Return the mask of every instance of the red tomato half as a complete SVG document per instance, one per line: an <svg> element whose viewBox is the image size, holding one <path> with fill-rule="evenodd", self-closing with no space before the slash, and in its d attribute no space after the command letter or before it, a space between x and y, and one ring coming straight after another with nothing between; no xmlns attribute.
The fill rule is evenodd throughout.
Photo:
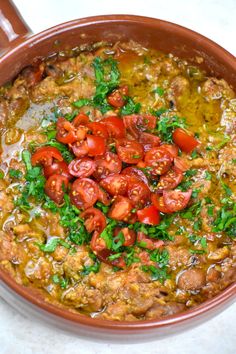
<svg viewBox="0 0 236 354"><path fill-rule="evenodd" d="M190 132L187 131L180 128L177 128L173 133L172 138L176 145L178 145L181 150L187 153L189 153L193 151L199 144L199 143Z"/></svg>
<svg viewBox="0 0 236 354"><path fill-rule="evenodd" d="M143 182L148 185L148 179L144 173L138 168L134 167L128 167L124 169L123 169L121 173L121 174L126 176L129 177L135 177L139 180Z"/></svg>
<svg viewBox="0 0 236 354"><path fill-rule="evenodd" d="M127 184L128 186L127 178L124 176L118 174L114 174L114 175L109 176L101 180L100 185L103 188L111 195L113 196L120 195L125 195L127 191Z"/></svg>
<svg viewBox="0 0 236 354"><path fill-rule="evenodd" d="M87 135L87 139L88 153L89 156L94 156L103 155L105 152L106 148L105 139L99 136Z"/></svg>
<svg viewBox="0 0 236 354"><path fill-rule="evenodd" d="M68 179L64 176L56 174L52 175L51 175L46 182L45 187L45 192L55 203L59 204L63 203L64 196L65 192L65 188L66 190L68 186Z"/></svg>
<svg viewBox="0 0 236 354"><path fill-rule="evenodd" d="M96 202L98 198L98 187L96 183L92 180L88 178L84 178L80 179L77 179L73 182L70 195L71 201L78 209L86 209L94 205Z"/></svg>
<svg viewBox="0 0 236 354"><path fill-rule="evenodd" d="M123 122L122 119L113 116L102 119L100 122L104 124L105 124L106 127L108 131L109 136L113 138L121 138L125 137L125 127Z"/></svg>
<svg viewBox="0 0 236 354"><path fill-rule="evenodd" d="M124 124L129 134L131 134L133 137L138 138L140 133L146 131L153 130L156 126L156 117L148 114L142 115L137 114L133 114L131 115L127 115L123 117Z"/></svg>
<svg viewBox="0 0 236 354"><path fill-rule="evenodd" d="M162 240L157 240L148 238L143 232L138 232L137 239L138 242L143 244L144 248L150 249L151 250L159 248L163 246L164 245L164 241ZM149 257L145 257L144 260L141 254L139 256L141 255L141 258L140 256L142 263L145 259L146 262L144 263L148 263L150 262L150 258Z"/></svg>
<svg viewBox="0 0 236 354"><path fill-rule="evenodd" d="M78 158L71 161L68 167L69 169L70 174L78 178L82 178L91 176L95 170L96 166L95 162L91 159L86 157L79 159Z"/></svg>
<svg viewBox="0 0 236 354"><path fill-rule="evenodd" d="M143 156L143 148L141 144L135 141L126 139L124 138L125 139L120 139L116 141L116 147L117 153L120 159L124 162L130 164L135 164L142 160Z"/></svg>
<svg viewBox="0 0 236 354"><path fill-rule="evenodd" d="M122 163L118 156L115 154L111 152L106 152L103 156L95 157L96 169L93 175L97 180L100 180L106 177L111 174L120 173L120 172L122 168Z"/></svg>
<svg viewBox="0 0 236 354"><path fill-rule="evenodd" d="M82 113L80 113L73 119L72 123L74 127L78 128L80 126L84 126L88 124L89 122L89 118L86 114Z"/></svg>
<svg viewBox="0 0 236 354"><path fill-rule="evenodd" d="M37 151L32 155L31 160L33 166L38 165L48 166L52 165L53 161L53 159L60 161L63 161L63 158L59 150L53 147L47 146L35 150Z"/></svg>
<svg viewBox="0 0 236 354"><path fill-rule="evenodd" d="M161 147L153 148L146 153L145 158L145 162L148 167L151 167L150 173L154 175L161 175L168 171L171 166L173 159L173 158L168 151L164 147L160 146Z"/></svg>
<svg viewBox="0 0 236 354"><path fill-rule="evenodd" d="M191 189L187 190L189 191L183 192L179 190L165 191L163 193L163 200L164 204L168 209L171 212L176 212L181 210L185 208L187 205L190 199L192 194L192 190Z"/></svg>
<svg viewBox="0 0 236 354"><path fill-rule="evenodd" d="M167 207L164 203L163 196L158 195L153 193L151 196L151 200L153 204L160 212L165 213L172 213Z"/></svg>
<svg viewBox="0 0 236 354"><path fill-rule="evenodd" d="M120 227L116 227L114 231L114 236L116 236L121 232L123 234L124 240L123 246L132 246L135 242L136 238L136 234L134 230L132 230L127 227L122 228Z"/></svg>
<svg viewBox="0 0 236 354"><path fill-rule="evenodd" d="M150 200L151 193L149 188L146 184L139 180L135 177L130 177L128 181L128 196L133 203L133 204L135 207L136 208L143 208Z"/></svg>
<svg viewBox="0 0 236 354"><path fill-rule="evenodd" d="M133 206L132 202L127 198L126 197L118 196L113 203L109 212L108 215L111 218L120 221L126 221L129 219Z"/></svg>
<svg viewBox="0 0 236 354"><path fill-rule="evenodd" d="M76 133L76 129L75 128L69 121L62 117L59 117L57 121L56 127L57 129L56 140L64 144L70 144L74 143L77 139Z"/></svg>
<svg viewBox="0 0 236 354"><path fill-rule="evenodd" d="M89 150L88 146L87 141L83 140L84 141L77 141L74 143L69 145L73 152L76 157L83 157L87 155L89 151Z"/></svg>
<svg viewBox="0 0 236 354"><path fill-rule="evenodd" d="M72 178L73 178L71 174L69 172L68 166L65 161L56 161L51 164L52 165L44 166L44 175L46 178L46 179L50 177L51 175L56 174L64 176L69 180Z"/></svg>
<svg viewBox="0 0 236 354"><path fill-rule="evenodd" d="M106 206L110 205L111 201L111 199L107 192L102 189L103 188L97 188L99 189L98 196L98 201L102 203Z"/></svg>
<svg viewBox="0 0 236 354"><path fill-rule="evenodd" d="M187 171L190 167L187 161L185 160L179 156L178 156L174 158L174 164L176 168L177 168L183 172Z"/></svg>
<svg viewBox="0 0 236 354"><path fill-rule="evenodd" d="M106 226L106 219L104 215L100 210L93 207L86 209L85 211L80 214L80 217L85 220L84 224L86 228L86 230L90 233L94 231L98 232L99 234L103 231Z"/></svg>
<svg viewBox="0 0 236 354"><path fill-rule="evenodd" d="M178 186L181 182L183 178L183 174L181 170L177 169L174 165L174 167L161 176L159 181L157 185L157 190L160 191L173 189Z"/></svg>
<svg viewBox="0 0 236 354"><path fill-rule="evenodd" d="M108 251L109 255L112 253L106 248L106 244L104 239L100 237L100 233L96 231L93 234L90 244L91 248L96 255L98 256L99 253L104 250L107 254ZM104 262L104 260L99 257L98 257L100 260ZM106 257L103 257L106 259L107 255Z"/></svg>
<svg viewBox="0 0 236 354"><path fill-rule="evenodd" d="M154 147L158 147L160 145L161 141L159 137L153 134L143 132L143 133L140 134L138 140L143 146L144 150L145 153Z"/></svg>
<svg viewBox="0 0 236 354"><path fill-rule="evenodd" d="M178 155L178 147L176 145L170 144L163 144L162 143L161 148L164 149L169 152L170 155L174 158L176 158Z"/></svg>
<svg viewBox="0 0 236 354"><path fill-rule="evenodd" d="M156 207L152 205L137 211L138 220L143 223L145 224L156 225L160 223L160 216L159 211L155 208Z"/></svg>
<svg viewBox="0 0 236 354"><path fill-rule="evenodd" d="M105 125L99 122L91 122L87 124L88 129L92 132L93 135L99 136L105 138L109 137L108 136L108 132L107 129Z"/></svg>
<svg viewBox="0 0 236 354"><path fill-rule="evenodd" d="M124 96L127 96L128 94L128 86L126 85L121 87L120 88L115 90L108 96L107 100L110 105L116 108L120 108L124 106L125 102L126 101Z"/></svg>

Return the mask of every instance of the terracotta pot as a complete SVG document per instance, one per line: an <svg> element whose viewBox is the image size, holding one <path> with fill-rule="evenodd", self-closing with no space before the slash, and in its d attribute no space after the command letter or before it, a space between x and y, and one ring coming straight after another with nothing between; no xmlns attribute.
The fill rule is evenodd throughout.
<svg viewBox="0 0 236 354"><path fill-rule="evenodd" d="M75 47L80 44L105 40L113 41L133 39L148 47L152 47L168 53L170 52L195 64L197 63L209 73L217 77L222 77L236 89L236 62L233 56L215 43L195 32L174 24L156 19L136 16L122 15L100 16L71 21L57 26L35 35L31 35L30 31L17 12L14 6L7 0L1 0L0 9L0 47L3 53L0 59L0 85L11 79L24 67L28 65L38 56L47 56L57 51ZM120 342L136 342L142 340L154 339L182 331L192 327L212 317L232 303L236 296L236 283L230 286L214 298L191 310L182 314L178 314L164 319L141 322L113 322L89 318L52 305L44 301L35 290L19 285L7 273L0 269L0 293L3 298L24 313L29 313L35 317L42 318L46 322L93 339L102 339ZM203 62L199 63L199 57L203 58Z"/></svg>

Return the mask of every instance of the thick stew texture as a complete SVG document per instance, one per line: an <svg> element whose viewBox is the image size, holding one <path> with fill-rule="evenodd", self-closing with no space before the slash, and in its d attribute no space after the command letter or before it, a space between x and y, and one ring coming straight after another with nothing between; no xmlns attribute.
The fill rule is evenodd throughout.
<svg viewBox="0 0 236 354"><path fill-rule="evenodd" d="M186 311L213 297L236 280L236 102L235 94L229 85L221 78L210 77L198 68L176 57L144 48L133 41L113 45L98 43L87 48L79 48L36 61L29 67L25 68L14 81L0 88L0 128L1 132L0 189L0 267L7 271L18 283L35 291L48 302L89 316L116 321L130 321L155 319Z"/></svg>

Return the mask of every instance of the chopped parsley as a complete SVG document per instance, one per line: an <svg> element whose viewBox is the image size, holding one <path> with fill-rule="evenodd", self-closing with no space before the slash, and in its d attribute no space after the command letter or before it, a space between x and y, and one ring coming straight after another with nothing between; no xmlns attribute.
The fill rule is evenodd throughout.
<svg viewBox="0 0 236 354"><path fill-rule="evenodd" d="M9 169L9 176L12 178L20 179L22 176L22 172L20 170L14 169Z"/></svg>
<svg viewBox="0 0 236 354"><path fill-rule="evenodd" d="M172 138L172 134L175 129L178 128L186 128L186 120L177 116L172 116L174 117L160 117L160 118L157 122L156 132L160 134L161 140L171 143L173 142Z"/></svg>
<svg viewBox="0 0 236 354"><path fill-rule="evenodd" d="M169 276L167 272L167 268L169 261L169 254L167 250L163 250L162 252L157 249L155 250L150 252L150 260L156 263L156 265L145 265L141 266L141 269L146 272L150 273L152 280L157 280L163 283Z"/></svg>
<svg viewBox="0 0 236 354"><path fill-rule="evenodd" d="M163 96L165 91L164 90L163 88L159 87L158 87L151 92L156 93L161 97Z"/></svg>
<svg viewBox="0 0 236 354"><path fill-rule="evenodd" d="M135 103L133 99L131 97L127 97L127 101L125 105L120 109L120 114L123 115L129 115L135 113L139 113L141 108L141 104L139 103Z"/></svg>
<svg viewBox="0 0 236 354"><path fill-rule="evenodd" d="M69 280L66 278L62 278L64 277L57 275L59 274L56 274L52 276L52 281L56 284L61 285L59 286L63 289L66 289L69 283Z"/></svg>
<svg viewBox="0 0 236 354"><path fill-rule="evenodd" d="M42 244L36 243L40 250L44 252L51 253L55 251L58 245L62 245L64 247L68 249L71 247L70 244L69 244L63 240L57 237L51 237L47 242L46 244Z"/></svg>

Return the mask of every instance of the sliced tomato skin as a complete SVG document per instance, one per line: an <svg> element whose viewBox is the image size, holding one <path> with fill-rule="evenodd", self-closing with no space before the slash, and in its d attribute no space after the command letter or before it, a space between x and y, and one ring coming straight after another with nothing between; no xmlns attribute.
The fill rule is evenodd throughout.
<svg viewBox="0 0 236 354"><path fill-rule="evenodd" d="M85 220L84 224L88 232L90 233L94 231L98 232L99 234L103 231L106 226L106 219L104 215L100 210L93 207L91 207L87 209L80 214L80 217Z"/></svg>
<svg viewBox="0 0 236 354"><path fill-rule="evenodd" d="M68 167L70 174L75 177L80 178L88 177L92 175L96 168L96 166L95 162L91 159L87 157L85 157L80 159L78 158L71 161Z"/></svg>
<svg viewBox="0 0 236 354"><path fill-rule="evenodd" d="M64 144L74 143L77 139L76 134L76 130L75 128L69 121L62 117L59 117L56 124L57 132L56 136L56 140Z"/></svg>
<svg viewBox="0 0 236 354"><path fill-rule="evenodd" d="M152 205L137 211L138 220L142 223L152 225L156 225L160 223L160 215L159 211L155 208L156 207Z"/></svg>
<svg viewBox="0 0 236 354"><path fill-rule="evenodd" d="M87 124L88 129L92 132L93 135L99 136L104 138L108 138L108 133L107 129L105 125L99 122L91 122Z"/></svg>
<svg viewBox="0 0 236 354"><path fill-rule="evenodd" d="M136 209L137 208L142 208L147 204L148 204L150 200L151 194L149 187L146 184L139 180L135 177L130 177L128 181L128 193L127 193L129 198L132 202Z"/></svg>
<svg viewBox="0 0 236 354"><path fill-rule="evenodd" d="M119 118L115 116L111 116L105 118L100 121L102 123L106 126L108 133L109 137L114 138L121 138L125 137L126 131L125 132L125 127L123 122L122 119Z"/></svg>
<svg viewBox="0 0 236 354"><path fill-rule="evenodd" d="M118 196L113 203L109 211L108 215L109 217L118 221L127 221L129 218L131 214L132 208L133 210L133 205L131 201L127 198L122 196Z"/></svg>
<svg viewBox="0 0 236 354"><path fill-rule="evenodd" d="M78 128L80 126L86 126L89 122L89 118L86 114L82 113L80 113L73 119L72 123L75 128Z"/></svg>
<svg viewBox="0 0 236 354"><path fill-rule="evenodd" d="M199 144L199 143L190 132L187 131L180 128L176 128L172 135L173 140L178 147L183 151L187 153L191 153Z"/></svg>
<svg viewBox="0 0 236 354"><path fill-rule="evenodd" d="M149 182L147 177L146 176L139 168L133 167L128 167L124 169L123 169L121 173L121 174L126 176L129 177L135 177L139 180L143 182L148 185Z"/></svg>
<svg viewBox="0 0 236 354"><path fill-rule="evenodd" d="M89 151L89 150L88 146L87 141L83 140L84 141L78 141L74 143L69 145L71 149L76 157L83 157L87 155Z"/></svg>
<svg viewBox="0 0 236 354"><path fill-rule="evenodd" d="M151 167L150 172L151 174L156 175L161 175L167 172L171 166L173 159L173 158L167 150L161 146L159 147L153 148L146 153L144 161L148 167Z"/></svg>
<svg viewBox="0 0 236 354"><path fill-rule="evenodd" d="M163 213L167 213L168 214L173 212L171 211L170 211L164 203L163 197L162 195L154 194L154 192L151 196L151 199L152 203L157 209L158 210Z"/></svg>
<svg viewBox="0 0 236 354"><path fill-rule="evenodd" d="M70 174L67 163L64 161L55 161L50 165L46 166L45 165L43 170L45 178L49 178L50 176L54 174L58 174L64 176L69 180L73 178L74 177Z"/></svg>
<svg viewBox="0 0 236 354"><path fill-rule="evenodd" d="M100 180L106 177L111 174L120 173L120 172L122 168L122 162L119 158L117 154L110 152L106 152L104 155L95 157L94 162L95 160L96 165L96 169L93 175L97 180Z"/></svg>
<svg viewBox="0 0 236 354"><path fill-rule="evenodd" d="M58 204L62 204L64 199L64 195L65 193L64 189L67 189L68 185L68 179L64 176L56 174L54 174L49 177L45 184L45 192L54 202Z"/></svg>
<svg viewBox="0 0 236 354"><path fill-rule="evenodd" d="M95 156L102 155L104 154L106 150L106 146L105 139L99 136L89 135L87 135L87 139L88 153L89 156Z"/></svg>
<svg viewBox="0 0 236 354"><path fill-rule="evenodd" d="M130 164L136 164L143 159L144 152L141 144L133 140L129 140L124 138L125 139L120 139L116 141L116 147L117 153L120 159L124 162Z"/></svg>
<svg viewBox="0 0 236 354"><path fill-rule="evenodd" d="M94 205L96 202L98 198L98 187L96 183L92 180L88 178L82 178L80 179L76 179L73 183L71 188L70 197L72 203L79 209L86 209Z"/></svg>
<svg viewBox="0 0 236 354"><path fill-rule="evenodd" d="M145 241L145 248L152 250L157 249L163 246L164 245L164 241L162 240L158 240L147 238L149 237L142 232L138 232L137 237L137 241L140 242L144 243ZM149 259L145 257L148 263L150 261L150 257Z"/></svg>
<svg viewBox="0 0 236 354"><path fill-rule="evenodd" d="M126 177L119 174L114 174L112 175L107 177L101 180L100 185L101 187L107 191L110 195L114 196L121 195L125 195L127 191L128 182Z"/></svg>
<svg viewBox="0 0 236 354"><path fill-rule="evenodd" d="M172 168L164 174L160 176L160 179L157 185L157 191L169 190L173 189L178 186L181 182L183 178L183 172L175 167Z"/></svg>
<svg viewBox="0 0 236 354"><path fill-rule="evenodd" d="M163 191L163 201L165 206L172 212L176 212L186 208L187 205L190 199L192 194L192 190L191 189L187 190L189 191L183 192L179 190L165 191Z"/></svg>
<svg viewBox="0 0 236 354"><path fill-rule="evenodd" d="M121 231L124 237L124 241L123 246L129 247L130 246L134 245L134 244L136 240L136 232L134 230L130 229L127 227L121 228L123 227L116 227L114 231L114 236L117 236Z"/></svg>
<svg viewBox="0 0 236 354"><path fill-rule="evenodd" d="M58 161L63 161L63 158L59 150L54 147L47 146L37 149L35 152L32 156L31 158L31 162L33 166L37 165L50 166L53 162L54 159Z"/></svg>
<svg viewBox="0 0 236 354"><path fill-rule="evenodd" d="M143 146L144 150L144 152L146 152L150 150L154 147L156 147L160 146L161 141L160 138L153 134L148 133L144 132L140 134L138 140Z"/></svg>

